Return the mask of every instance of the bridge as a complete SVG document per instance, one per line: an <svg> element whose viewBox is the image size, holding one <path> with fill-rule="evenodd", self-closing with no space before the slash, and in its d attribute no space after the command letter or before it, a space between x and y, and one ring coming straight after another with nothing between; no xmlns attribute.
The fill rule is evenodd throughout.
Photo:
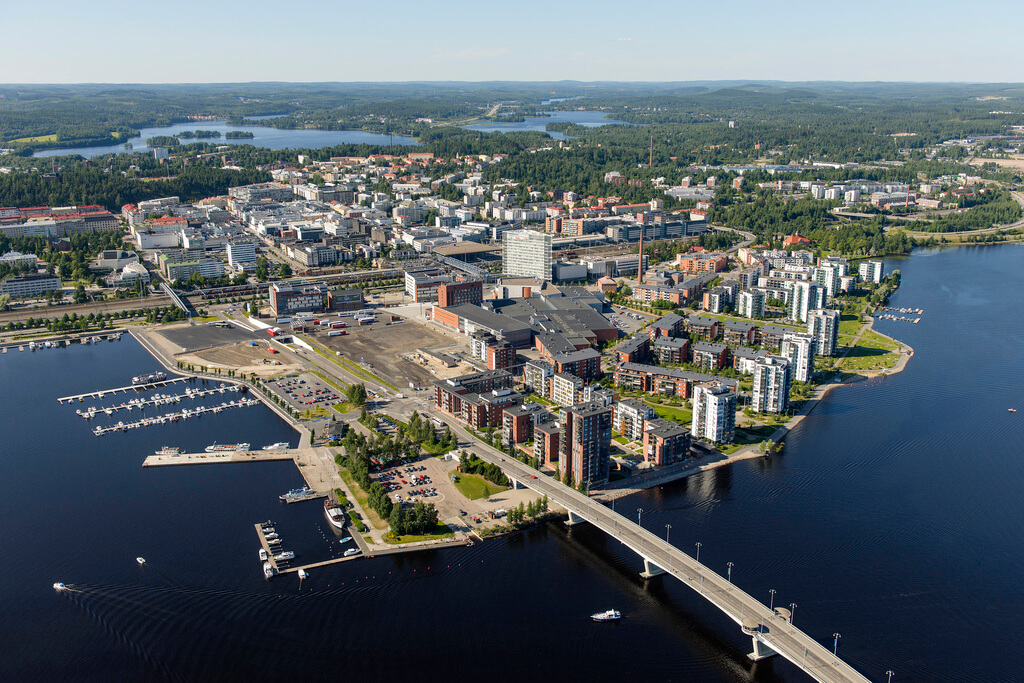
<svg viewBox="0 0 1024 683"><path fill-rule="evenodd" d="M167 283L161 281L160 287L171 299L174 305L181 310L186 313L187 316L192 317L193 311L187 301L182 299Z"/></svg>
<svg viewBox="0 0 1024 683"><path fill-rule="evenodd" d="M620 541L643 558L646 578L662 575L670 575L695 591L732 619L753 641L753 652L748 655L754 661L777 654L783 656L814 679L823 683L868 682L866 678L811 637L793 626L789 610L782 608L770 609L720 575L661 538L585 495L492 448L476 442L473 450L480 458L501 468L515 486L523 486L548 496L548 500L568 510L570 524L588 522ZM452 427L464 435L464 429Z"/></svg>

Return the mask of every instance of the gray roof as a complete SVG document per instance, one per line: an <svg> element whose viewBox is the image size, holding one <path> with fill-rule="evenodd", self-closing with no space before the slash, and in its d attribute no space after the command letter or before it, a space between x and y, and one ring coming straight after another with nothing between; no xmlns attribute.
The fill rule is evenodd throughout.
<svg viewBox="0 0 1024 683"><path fill-rule="evenodd" d="M795 331L791 329L769 324L765 324L762 328L762 335L777 336L783 336L785 333Z"/></svg>
<svg viewBox="0 0 1024 683"><path fill-rule="evenodd" d="M683 318L675 313L671 313L662 317L653 323L650 327L661 329L665 329L676 326L683 322Z"/></svg>
<svg viewBox="0 0 1024 683"><path fill-rule="evenodd" d="M724 324L725 329L732 331L737 331L746 333L757 327L755 323L747 321L726 320Z"/></svg>
<svg viewBox="0 0 1024 683"><path fill-rule="evenodd" d="M592 348L586 348L567 353L558 354L553 356L553 360L557 363L571 363L594 358L600 358L600 353Z"/></svg>
<svg viewBox="0 0 1024 683"><path fill-rule="evenodd" d="M712 353L718 355L728 347L723 344L702 341L693 345L693 353L704 352Z"/></svg>
<svg viewBox="0 0 1024 683"><path fill-rule="evenodd" d="M654 341L655 348L661 347L678 348L682 348L689 343L688 339L680 337L660 337Z"/></svg>
<svg viewBox="0 0 1024 683"><path fill-rule="evenodd" d="M635 351L645 344L649 342L649 338L643 334L639 334L628 339L615 348L616 351L630 353Z"/></svg>
<svg viewBox="0 0 1024 683"><path fill-rule="evenodd" d="M659 375L697 382L716 381L720 382L734 389L738 386L738 380L703 373L699 373L669 368L664 368L650 365L631 363L622 363L619 367L620 371Z"/></svg>
<svg viewBox="0 0 1024 683"><path fill-rule="evenodd" d="M676 422L660 418L647 419L647 424L652 428L644 428L648 431L662 438L669 438L681 436L690 432L688 430Z"/></svg>
<svg viewBox="0 0 1024 683"><path fill-rule="evenodd" d="M687 318L687 323L692 326L701 327L709 327L719 322L717 319L713 318L696 315L692 315Z"/></svg>

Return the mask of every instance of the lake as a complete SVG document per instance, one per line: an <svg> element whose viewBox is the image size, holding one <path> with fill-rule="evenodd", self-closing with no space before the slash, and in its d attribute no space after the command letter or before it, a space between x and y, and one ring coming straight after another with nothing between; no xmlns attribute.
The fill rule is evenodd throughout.
<svg viewBox="0 0 1024 683"><path fill-rule="evenodd" d="M489 122L477 124L468 124L463 128L488 132L503 132L536 131L545 132L547 123L573 123L589 128L615 124L626 125L638 125L613 119L605 118L609 114L598 111L553 111L550 116L542 117L525 117L525 121L516 123L494 122ZM557 139L570 139L571 137L555 131L548 131L551 137Z"/></svg>
<svg viewBox="0 0 1024 683"><path fill-rule="evenodd" d="M58 396L124 385L134 375L159 369L154 360L127 335L121 342L0 355L2 451L0 455L0 525L6 557L0 577L0 636L6 644L0 675L5 680L200 680L352 677L371 681L455 675L462 680L806 681L808 677L780 657L749 663L750 643L735 624L682 585L666 579L640 580L641 562L633 552L586 524L569 529L557 522L469 547L370 559L317 569L301 587L294 575L265 582L260 573L253 522L273 518L286 544L303 558L331 557L337 544L317 502L285 506L276 497L303 482L290 462L141 469L143 457L166 444L196 450L215 441L265 444L298 438L292 429L263 406L97 438L72 407L57 405ZM756 597L795 608L794 623L831 648L833 633L840 633L839 653L872 680L915 681L1020 681L1015 624L1024 601L1021 490L1024 485L1024 336L1024 245L919 250L907 259L886 259L886 269L901 268L904 283L891 305L925 309L919 325L880 320L878 329L911 345L916 353L903 373L837 388L788 437L783 455L734 464L617 501L616 509L633 517L643 507L643 524L691 553L700 541L700 561L724 574L733 561L732 580ZM624 613L621 623L594 624L587 615L613 607ZM64 580L76 590L63 595L53 592L51 583Z"/></svg>
<svg viewBox="0 0 1024 683"><path fill-rule="evenodd" d="M233 126L224 121L198 121L181 123L170 126L151 127L140 129L141 134L128 140L134 148L130 150L124 148L123 143L118 145L41 150L32 156L41 157L75 154L88 158L109 153L136 152L149 152L153 150L144 142L149 138L157 136L171 136L184 131L211 130L222 132L221 138L182 140L182 144L205 142L216 145L227 144L248 144L271 149L314 149L344 144L390 145L393 139L387 135L354 130L330 131L303 129L279 129L260 126ZM226 140L223 135L231 131L253 132L254 139ZM397 145L416 145L421 144L411 138L395 135L392 142ZM273 117L249 117L254 120Z"/></svg>

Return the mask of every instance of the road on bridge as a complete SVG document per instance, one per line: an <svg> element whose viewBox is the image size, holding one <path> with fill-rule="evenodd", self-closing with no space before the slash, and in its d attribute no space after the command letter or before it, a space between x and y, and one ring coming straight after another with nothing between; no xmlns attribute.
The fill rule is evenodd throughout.
<svg viewBox="0 0 1024 683"><path fill-rule="evenodd" d="M550 501L603 530L628 546L658 568L678 579L715 605L742 627L744 632L786 658L819 682L867 682L866 678L808 635L793 626L789 621L679 549L603 505L497 450L476 441L459 424L451 424L453 431L474 444L473 451L482 459L498 466L511 478L539 493L547 495ZM749 627L752 622L758 624L752 631Z"/></svg>

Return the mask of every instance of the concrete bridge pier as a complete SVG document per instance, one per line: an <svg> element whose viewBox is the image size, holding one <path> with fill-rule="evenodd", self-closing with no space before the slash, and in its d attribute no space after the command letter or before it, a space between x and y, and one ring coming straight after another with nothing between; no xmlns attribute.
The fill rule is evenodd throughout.
<svg viewBox="0 0 1024 683"><path fill-rule="evenodd" d="M586 520L569 510L569 515L567 520L564 523L569 526L574 526L578 524L586 522Z"/></svg>
<svg viewBox="0 0 1024 683"><path fill-rule="evenodd" d="M644 571L639 575L646 579L650 579L665 574L665 570L657 566L645 557L644 560Z"/></svg>
<svg viewBox="0 0 1024 683"><path fill-rule="evenodd" d="M754 661L758 661L778 654L755 636L752 637L753 645L753 652L748 654L748 658Z"/></svg>
<svg viewBox="0 0 1024 683"><path fill-rule="evenodd" d="M748 654L748 658L753 661L757 661L777 654L778 653L762 642L759 637L762 632L764 625L757 619L753 617L747 617L742 620L741 628L743 632L751 636L753 643L753 652Z"/></svg>
<svg viewBox="0 0 1024 683"><path fill-rule="evenodd" d="M510 483L510 488L514 490L519 489L525 487L519 481L507 475L506 476Z"/></svg>

